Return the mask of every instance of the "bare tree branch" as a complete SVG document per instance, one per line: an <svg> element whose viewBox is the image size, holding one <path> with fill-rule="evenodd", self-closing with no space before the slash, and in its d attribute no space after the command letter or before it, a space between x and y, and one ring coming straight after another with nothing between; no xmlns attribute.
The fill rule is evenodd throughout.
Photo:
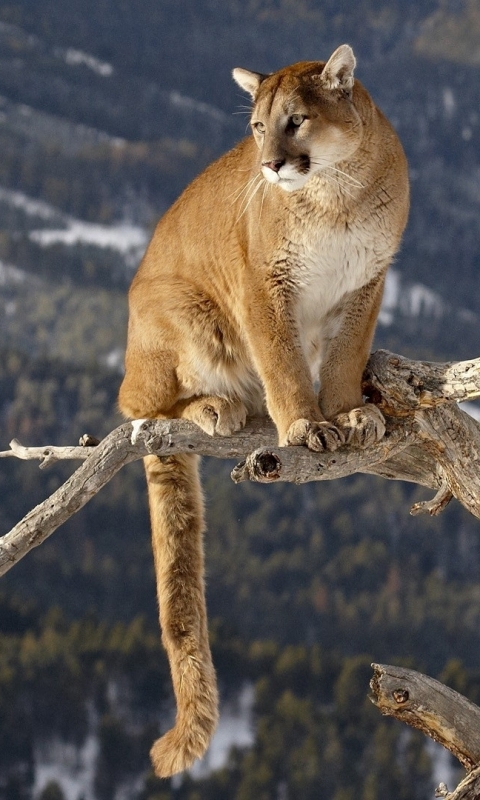
<svg viewBox="0 0 480 800"><path fill-rule="evenodd" d="M462 764L469 771L480 765L480 709L461 695L432 678L412 670L397 666L372 664L374 672L370 685L372 692L371 700L378 707L382 714L391 716L420 730L448 749Z"/></svg>
<svg viewBox="0 0 480 800"><path fill-rule="evenodd" d="M383 714L393 717L421 731L445 747L458 759L468 772L467 776L451 794L443 782L436 791L436 796L452 800L477 800L480 796L480 708L461 695L432 678L409 669L388 665L372 664L374 674L370 683L372 694L370 698Z"/></svg>
<svg viewBox="0 0 480 800"><path fill-rule="evenodd" d="M432 500L415 504L411 513L440 513L452 497L456 497L471 513L480 519L480 425L458 408L456 400L480 396L480 360L450 364L433 364L411 361L384 351L377 351L370 359L364 378L364 392L385 412L387 425L385 437L373 446L363 449L343 447L333 453L314 453L302 447L279 448L273 423L265 419L250 419L244 429L227 438L210 437L191 423L179 420L139 420L122 425L107 436L97 447L24 447L15 440L11 443L12 450L0 455L40 459L44 465L63 458L83 459L84 463L55 493L32 511L0 540L0 576L7 571L34 547L38 546L60 525L88 502L124 465L151 453L162 457L185 452L199 455L242 460L232 472L233 481L251 480L262 482L288 481L298 483L315 480L331 480L359 472L378 475L384 478L414 482L432 489L436 494Z"/></svg>
<svg viewBox="0 0 480 800"><path fill-rule="evenodd" d="M35 459L40 460L40 468L44 468L59 460L84 460L92 451L93 447L79 446L74 446L60 447L56 446L28 447L23 446L17 439L13 439L10 443L10 450L0 452L0 458L16 457L23 460L30 460Z"/></svg>

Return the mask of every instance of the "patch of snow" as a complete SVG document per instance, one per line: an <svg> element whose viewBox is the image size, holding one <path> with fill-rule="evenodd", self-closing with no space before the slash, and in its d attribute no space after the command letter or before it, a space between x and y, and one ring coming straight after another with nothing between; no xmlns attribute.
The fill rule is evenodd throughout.
<svg viewBox="0 0 480 800"><path fill-rule="evenodd" d="M97 800L95 792L95 777L100 747L97 732L98 719L93 707L90 711L89 732L83 744L79 747L73 744L63 742L57 738L37 741L34 748L34 775L32 796L37 798L49 782L56 782L61 788L67 800ZM201 762L197 762L189 772L196 779L207 776L210 772L222 768L227 762L230 749L234 746L244 748L251 746L254 741L253 718L254 690L252 683L246 683L235 697L222 705L219 724L206 756ZM115 790L114 800L129 800L139 794L145 782L145 772L132 776ZM110 699L115 706L122 701L123 690L113 684L109 689ZM172 781L172 788L180 786L184 776L178 775ZM144 420L137 420L132 423L132 427L139 426Z"/></svg>
<svg viewBox="0 0 480 800"><path fill-rule="evenodd" d="M254 741L253 719L254 689L252 683L247 683L242 688L237 697L233 700L222 705L219 723L209 748L204 758L193 766L189 773L196 779L204 777L213 771L222 768L226 764L229 752L232 747L246 748L251 746Z"/></svg>
<svg viewBox="0 0 480 800"><path fill-rule="evenodd" d="M441 317L444 311L444 305L442 299L436 292L421 284L413 284L401 299L401 305L406 313L411 316L418 316L423 315L437 317Z"/></svg>
<svg viewBox="0 0 480 800"><path fill-rule="evenodd" d="M35 216L47 221L56 221L65 227L60 228L36 230L29 232L29 238L45 248L57 243L62 243L71 246L80 243L90 244L103 248L108 247L125 254L145 248L148 238L147 232L141 227L125 221L109 225L104 225L86 222L69 216L44 201L31 198L23 193L0 187L0 200L22 210L29 216Z"/></svg>
<svg viewBox="0 0 480 800"><path fill-rule="evenodd" d="M403 284L400 271L391 268L387 273L383 299L378 319L380 324L387 326L392 324L397 313L412 317L422 316L440 318L449 308L438 293L423 284ZM461 310L457 314L463 314L466 320L470 312Z"/></svg>
<svg viewBox="0 0 480 800"><path fill-rule="evenodd" d="M453 758L445 748L431 739L427 739L426 748L432 764L432 781L435 788L442 782L449 786L455 786L458 782L458 768L456 768Z"/></svg>
<svg viewBox="0 0 480 800"><path fill-rule="evenodd" d="M64 229L43 229L30 232L29 238L41 246L46 247L59 243L69 246L81 243L89 244L103 248L111 248L125 254L133 250L138 250L145 247L147 242L147 233L143 228L124 222L118 223L108 226L95 223L91 223L71 218L64 219L68 227Z"/></svg>
<svg viewBox="0 0 480 800"><path fill-rule="evenodd" d="M110 369L115 370L123 374L124 370L124 358L125 354L124 350L120 347L116 347L108 353L101 359L102 363L106 365Z"/></svg>
<svg viewBox="0 0 480 800"><path fill-rule="evenodd" d="M219 109L206 103L194 99L184 95L175 90L169 92L169 97L171 104L177 107L187 109L197 113L207 115L215 119L220 122L225 122L229 120L229 118L227 114Z"/></svg>
<svg viewBox="0 0 480 800"><path fill-rule="evenodd" d="M114 800L130 800L137 797L141 794L144 794L143 791L145 784L145 773L142 773L118 786L115 791Z"/></svg>
<svg viewBox="0 0 480 800"><path fill-rule="evenodd" d="M32 795L36 798L50 781L54 781L60 786L67 800L78 800L79 796L87 800L95 800L94 783L96 762L99 750L99 744L98 737L91 732L86 738L84 743L80 749L72 744L68 744L56 739L36 744L34 755L34 783Z"/></svg>
<svg viewBox="0 0 480 800"><path fill-rule="evenodd" d="M29 274L25 271L13 266L0 261L0 287L23 284L30 278Z"/></svg>
<svg viewBox="0 0 480 800"><path fill-rule="evenodd" d="M24 194L23 192L11 190L0 187L0 201L5 202L14 207L19 208L25 212L29 216L35 216L45 220L51 220L57 218L61 212L57 210L45 201L34 199Z"/></svg>
<svg viewBox="0 0 480 800"><path fill-rule="evenodd" d="M85 52L71 48L64 50L57 48L53 53L58 57L62 57L68 65L75 66L81 65L86 66L97 74L103 77L109 77L113 74L114 70L113 66L106 62L100 60L94 56Z"/></svg>
<svg viewBox="0 0 480 800"><path fill-rule="evenodd" d="M16 104L0 94L0 124L8 125L10 130L35 141L54 143L61 148L64 153L75 154L85 146L95 146L106 143L115 147L124 146L126 140L120 137L113 136L105 131L79 123L75 123L68 120L23 104Z"/></svg>
<svg viewBox="0 0 480 800"><path fill-rule="evenodd" d="M450 120L454 115L456 108L456 102L454 94L450 87L444 87L443 94L443 103L445 115Z"/></svg>
<svg viewBox="0 0 480 800"><path fill-rule="evenodd" d="M2 22L0 22L0 34L4 34L7 36L14 36L19 38L23 41L28 43L30 46L34 46L40 44L41 40L37 36L27 32L19 26L13 24Z"/></svg>
<svg viewBox="0 0 480 800"><path fill-rule="evenodd" d="M387 272L382 303L378 319L380 324L382 324L386 326L391 325L394 319L394 311L397 307L400 293L400 274L397 270L391 269Z"/></svg>
<svg viewBox="0 0 480 800"><path fill-rule="evenodd" d="M461 309L458 311L458 315L461 321L467 323L471 324L477 322L478 318L477 314L467 309Z"/></svg>

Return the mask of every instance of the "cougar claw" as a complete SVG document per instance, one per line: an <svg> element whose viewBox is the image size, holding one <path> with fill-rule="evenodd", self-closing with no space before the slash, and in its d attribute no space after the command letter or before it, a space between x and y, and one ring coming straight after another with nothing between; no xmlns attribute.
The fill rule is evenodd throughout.
<svg viewBox="0 0 480 800"><path fill-rule="evenodd" d="M345 438L343 432L332 423L325 421L326 422L314 423L307 438L307 447L311 450L317 452L321 452L325 451L332 452L345 443Z"/></svg>
<svg viewBox="0 0 480 800"><path fill-rule="evenodd" d="M298 419L290 425L284 440L282 444L286 446L297 446L306 445L309 431L313 423L306 419Z"/></svg>
<svg viewBox="0 0 480 800"><path fill-rule="evenodd" d="M306 419L300 419L291 424L286 436L284 444L288 446L294 446L305 445L311 450L317 452L329 451L332 452L344 443L344 435L335 425L327 421L317 422Z"/></svg>
<svg viewBox="0 0 480 800"><path fill-rule="evenodd" d="M382 439L386 430L384 417L378 407L372 404L366 404L366 405L338 415L333 421L335 424L343 433L346 443L361 448L365 448L374 444Z"/></svg>

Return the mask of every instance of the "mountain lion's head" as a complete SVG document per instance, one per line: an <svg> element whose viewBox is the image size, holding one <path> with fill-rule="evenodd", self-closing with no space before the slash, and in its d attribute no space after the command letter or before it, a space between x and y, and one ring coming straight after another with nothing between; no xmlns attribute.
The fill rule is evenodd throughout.
<svg viewBox="0 0 480 800"><path fill-rule="evenodd" d="M233 76L237 83L252 96L254 103L251 118L251 125L254 137L261 154L261 170L266 180L289 192L303 187L309 178L323 169L348 158L356 151L362 137L362 121L352 101L355 59L351 46L344 44L337 49L327 62L300 62L269 75L265 75L240 68L233 70Z"/></svg>

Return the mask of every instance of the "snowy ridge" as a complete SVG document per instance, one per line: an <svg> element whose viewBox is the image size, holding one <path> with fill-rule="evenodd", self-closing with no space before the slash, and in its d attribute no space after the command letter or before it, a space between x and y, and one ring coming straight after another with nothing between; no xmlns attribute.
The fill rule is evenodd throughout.
<svg viewBox="0 0 480 800"><path fill-rule="evenodd" d="M104 131L84 124L70 121L22 103L15 103L0 94L0 125L5 126L12 131L35 141L55 143L61 147L64 152L73 154L83 147L101 144L109 144L115 146L121 146L126 142L123 138L111 135Z"/></svg>
<svg viewBox="0 0 480 800"><path fill-rule="evenodd" d="M86 52L72 48L62 48L56 47L53 51L54 56L63 60L69 65L74 66L86 66L97 74L103 77L109 77L113 74L114 70L113 66ZM45 49L47 45L37 36L29 33L19 26L14 24L3 22L0 22L0 35L8 39L8 37L14 37L23 43L27 43L30 49L39 48Z"/></svg>
<svg viewBox="0 0 480 800"><path fill-rule="evenodd" d="M168 93L169 100L172 105L195 113L209 116L219 122L226 123L231 121L229 115L217 108L209 104L198 101L188 96L182 94L175 90L173 90Z"/></svg>
<svg viewBox="0 0 480 800"><path fill-rule="evenodd" d="M106 62L100 60L94 56L85 52L71 48L64 50L59 48L55 48L54 53L55 57L63 58L68 65L75 66L86 66L97 74L103 77L109 77L114 73L114 69L112 65Z"/></svg>
<svg viewBox="0 0 480 800"><path fill-rule="evenodd" d="M124 255L144 249L147 242L147 234L144 229L126 222L115 223L109 226L86 222L77 219L65 217L66 229L45 229L30 231L29 238L43 247L47 247L59 243L71 246L78 244L88 244L103 248L110 248L118 251Z"/></svg>
<svg viewBox="0 0 480 800"><path fill-rule="evenodd" d="M4 202L13 207L21 209L28 216L33 216L38 217L44 220L55 220L62 216L62 212L55 208L45 201L32 198L22 192L6 189L0 186L0 202Z"/></svg>
<svg viewBox="0 0 480 800"><path fill-rule="evenodd" d="M0 201L23 211L25 215L56 223L56 228L44 228L30 231L29 238L41 246L46 247L59 243L69 246L81 244L93 245L102 248L110 248L118 251L123 255L136 262L142 254L148 239L148 232L140 226L131 224L128 220L119 221L111 225L104 225L84 221L70 216L46 202L32 198L21 192L0 187Z"/></svg>

